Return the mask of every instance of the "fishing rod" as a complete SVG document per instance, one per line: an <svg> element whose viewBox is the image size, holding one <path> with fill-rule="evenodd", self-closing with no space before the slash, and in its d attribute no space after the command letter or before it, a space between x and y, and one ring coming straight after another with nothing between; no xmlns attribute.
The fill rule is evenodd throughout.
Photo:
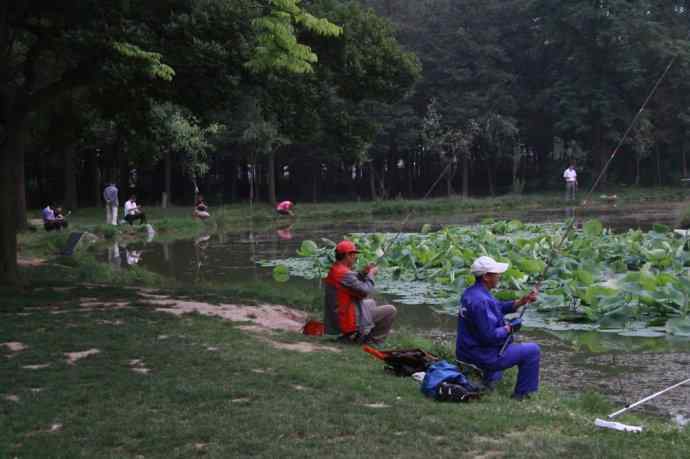
<svg viewBox="0 0 690 459"><path fill-rule="evenodd" d="M627 411L671 390L690 382L690 378L684 380L648 396L636 402L627 405L621 409L608 415L609 421L597 418L594 423L598 427L630 432L642 432L642 426L633 426L624 424L619 422L611 421L613 419Z"/></svg>
<svg viewBox="0 0 690 459"><path fill-rule="evenodd" d="M386 244L383 249L377 250L377 258L383 257L384 255L392 245L398 238L402 233L405 225L415 210L414 206L408 213L400 225L398 233L390 240ZM441 173L424 195L422 199L423 200L427 199L443 177L444 177L452 165L453 164L450 160L444 169L443 169Z"/></svg>
<svg viewBox="0 0 690 459"><path fill-rule="evenodd" d="M661 83L665 78L677 58L677 54L671 59L659 78L658 78L621 138L585 197L582 207L586 207L589 203L591 196L601 180L604 176L609 166L628 137L634 126ZM533 288L531 292L538 292L548 270L551 266L556 254L560 249L572 230L576 220L574 215L570 220L566 229L557 245L552 248L544 268ZM503 356L507 347L512 340L514 333L512 329L499 351L499 356ZM522 319L528 307L529 302L522 307L523 308L518 318Z"/></svg>

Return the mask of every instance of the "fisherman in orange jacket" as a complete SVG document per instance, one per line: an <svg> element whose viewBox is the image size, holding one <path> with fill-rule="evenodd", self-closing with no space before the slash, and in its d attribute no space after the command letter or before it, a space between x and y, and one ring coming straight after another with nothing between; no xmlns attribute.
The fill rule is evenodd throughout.
<svg viewBox="0 0 690 459"><path fill-rule="evenodd" d="M368 265L360 274L352 270L356 262L358 252L354 243L348 240L344 240L336 245L335 254L336 260L324 281L325 285L325 309L324 320L327 334L339 334L353 342L378 344L383 342L390 331L397 312L396 308L392 305L377 306L374 300L368 297L374 292L374 278L379 269L373 264Z"/></svg>

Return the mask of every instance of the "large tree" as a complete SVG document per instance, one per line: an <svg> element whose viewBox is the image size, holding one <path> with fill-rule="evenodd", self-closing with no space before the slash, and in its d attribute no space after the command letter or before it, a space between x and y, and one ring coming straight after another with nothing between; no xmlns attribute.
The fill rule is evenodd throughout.
<svg viewBox="0 0 690 459"><path fill-rule="evenodd" d="M186 15L206 9L207 14L238 4L248 5L248 0L174 0L151 2L140 0L105 2L93 0L71 0L59 2L6 0L0 4L0 127L0 283L14 283L18 280L16 257L16 230L26 221L24 191L24 148L30 116L43 110L53 102L76 88L97 88L108 84L149 86L154 80L171 81L176 71L164 62L160 44L160 31ZM252 50L245 64L254 71L263 72L277 68L297 72L310 72L317 57L310 48L298 42L296 36L298 28L305 28L322 34L335 35L340 34L340 28L303 11L298 0L269 0L262 9L239 8L246 14L239 21L245 29L252 29L247 47ZM220 45L210 39L209 53Z"/></svg>

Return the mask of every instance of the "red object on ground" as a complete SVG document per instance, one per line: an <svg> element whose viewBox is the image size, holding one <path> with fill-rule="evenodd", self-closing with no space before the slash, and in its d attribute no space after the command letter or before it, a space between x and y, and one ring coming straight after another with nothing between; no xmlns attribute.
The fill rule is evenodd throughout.
<svg viewBox="0 0 690 459"><path fill-rule="evenodd" d="M363 351L364 351L370 354L376 358L385 361L387 356L386 353L374 348L367 345L362 346Z"/></svg>
<svg viewBox="0 0 690 459"><path fill-rule="evenodd" d="M303 326L303 334L311 336L323 336L325 333L325 326L322 322L315 320L310 320Z"/></svg>

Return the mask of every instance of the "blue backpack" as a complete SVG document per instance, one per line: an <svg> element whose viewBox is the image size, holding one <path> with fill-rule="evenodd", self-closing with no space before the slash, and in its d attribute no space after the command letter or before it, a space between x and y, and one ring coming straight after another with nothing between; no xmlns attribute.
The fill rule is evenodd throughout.
<svg viewBox="0 0 690 459"><path fill-rule="evenodd" d="M468 380L459 370L457 366L453 365L446 361L442 360L432 364L427 368L425 376L421 386L421 391L427 396L437 400L448 401L465 401L479 397L479 389Z"/></svg>

